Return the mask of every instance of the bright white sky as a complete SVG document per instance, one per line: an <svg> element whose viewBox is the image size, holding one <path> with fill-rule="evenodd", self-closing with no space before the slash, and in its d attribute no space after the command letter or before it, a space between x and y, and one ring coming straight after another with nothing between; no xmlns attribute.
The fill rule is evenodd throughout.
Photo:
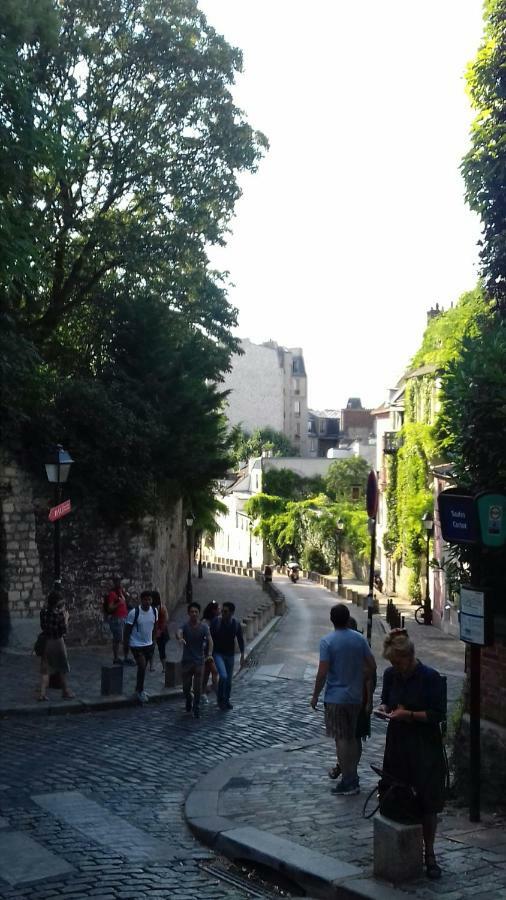
<svg viewBox="0 0 506 900"><path fill-rule="evenodd" d="M244 71L233 93L251 125L267 134L271 146L256 175L245 177L228 247L212 251L212 264L231 273L230 301L239 308L239 335L257 342L272 339L283 345L303 347L308 376L310 406L340 408L350 396L360 396L364 406L378 406L402 373L422 339L427 309L437 302L445 307L475 285L477 276L479 224L464 203L459 164L466 149L472 116L463 76L467 62L474 57L482 36L482 0L303 0L199 0L210 23L244 53Z"/></svg>

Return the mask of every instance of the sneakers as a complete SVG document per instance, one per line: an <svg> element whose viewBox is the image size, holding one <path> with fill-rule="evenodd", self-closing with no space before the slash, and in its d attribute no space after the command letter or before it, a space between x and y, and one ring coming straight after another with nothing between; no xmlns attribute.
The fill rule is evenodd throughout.
<svg viewBox="0 0 506 900"><path fill-rule="evenodd" d="M358 779L351 781L344 781L342 778L337 785L331 789L331 793L340 796L351 796L356 795L360 793L360 788Z"/></svg>
<svg viewBox="0 0 506 900"><path fill-rule="evenodd" d="M134 666L135 664L134 660L133 660L129 658L125 658L121 661L121 664L129 666Z"/></svg>
<svg viewBox="0 0 506 900"><path fill-rule="evenodd" d="M149 698L148 694L144 691L140 691L142 692L137 692L136 695L138 699L141 704L144 704L148 702Z"/></svg>

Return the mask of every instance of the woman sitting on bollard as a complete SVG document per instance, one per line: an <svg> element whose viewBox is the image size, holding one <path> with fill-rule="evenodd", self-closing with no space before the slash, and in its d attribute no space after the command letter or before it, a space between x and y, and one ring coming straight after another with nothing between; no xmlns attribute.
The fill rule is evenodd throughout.
<svg viewBox="0 0 506 900"><path fill-rule="evenodd" d="M41 633L43 637L43 646L41 660L41 680L38 701L45 701L49 699L46 692L50 683L50 675L59 675L62 689L62 697L66 700L73 699L74 695L68 686L67 675L70 671L64 637L67 631L68 613L65 608L61 594L54 589L48 595L46 605L40 610L40 617Z"/></svg>
<svg viewBox="0 0 506 900"><path fill-rule="evenodd" d="M414 646L405 629L394 629L385 638L383 655L392 665L384 671L381 704L376 713L389 720L383 764L384 777L390 776L414 789L420 811L425 851L425 864L428 877L432 879L440 879L442 872L434 856L434 845L437 823L437 814L443 811L446 767L440 724L446 714L443 705L443 685L439 673L416 659Z"/></svg>

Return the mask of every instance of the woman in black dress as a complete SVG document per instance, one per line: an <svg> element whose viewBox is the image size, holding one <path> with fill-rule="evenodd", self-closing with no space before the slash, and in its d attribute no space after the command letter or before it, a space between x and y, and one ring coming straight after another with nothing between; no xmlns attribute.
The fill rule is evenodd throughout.
<svg viewBox="0 0 506 900"><path fill-rule="evenodd" d="M443 707L443 687L441 677L437 671L426 666L416 659L414 645L404 629L395 629L385 638L383 655L392 665L384 671L380 711L386 713L389 721L386 739L383 767L384 772L413 787L416 792L421 811L427 876L434 879L441 877L441 869L435 860L434 843L437 824L437 814L443 810L446 767L440 725L445 715Z"/></svg>

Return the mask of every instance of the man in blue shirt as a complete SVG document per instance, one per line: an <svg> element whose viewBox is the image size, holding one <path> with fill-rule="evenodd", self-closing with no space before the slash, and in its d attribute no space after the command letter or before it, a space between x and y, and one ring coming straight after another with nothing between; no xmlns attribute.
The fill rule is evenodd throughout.
<svg viewBox="0 0 506 900"><path fill-rule="evenodd" d="M325 684L325 721L327 734L335 738L337 758L342 774L341 779L332 792L345 797L359 793L359 780L357 770L360 746L356 734L358 716L365 699L364 694L366 680L371 681L376 668L374 658L366 641L362 635L347 627L350 616L348 606L339 603L330 610L330 618L335 630L320 641L320 660L311 705L315 710L321 692ZM367 704L372 705L372 697L367 697Z"/></svg>
<svg viewBox="0 0 506 900"><path fill-rule="evenodd" d="M244 664L244 640L241 625L233 616L235 605L231 602L224 602L222 608L222 614L211 620L210 631L214 646L213 656L219 674L218 695L218 706L224 711L233 709L230 699L234 666L235 646L236 638L241 653L240 662L241 668Z"/></svg>

